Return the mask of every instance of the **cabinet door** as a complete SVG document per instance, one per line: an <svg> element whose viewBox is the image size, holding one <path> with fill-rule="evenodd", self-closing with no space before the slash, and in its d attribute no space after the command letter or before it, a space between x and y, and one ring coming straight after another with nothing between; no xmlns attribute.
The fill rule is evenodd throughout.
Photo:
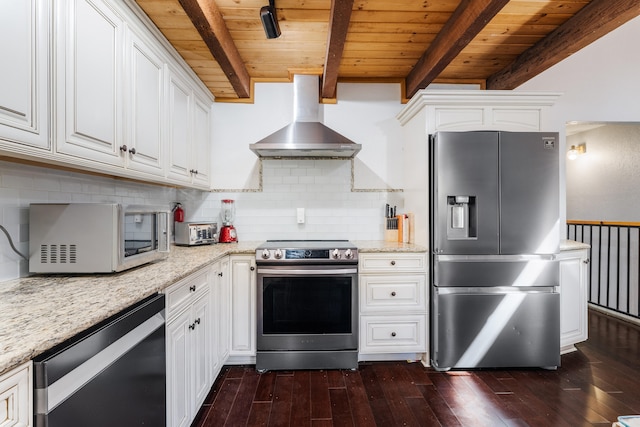
<svg viewBox="0 0 640 427"><path fill-rule="evenodd" d="M190 310L187 310L168 324L167 325L167 402L167 427L176 427L189 426L191 422L191 409L193 405L190 391L190 359L191 353L189 341L190 335Z"/></svg>
<svg viewBox="0 0 640 427"><path fill-rule="evenodd" d="M57 75L56 90L56 104L58 133L57 138L57 148L59 152L112 165L122 166L123 160L120 149L123 139L122 135L123 53L123 40L124 26L122 18L105 2L98 0L71 0L58 3L58 11L55 31L58 38L55 55Z"/></svg>
<svg viewBox="0 0 640 427"><path fill-rule="evenodd" d="M163 144L164 134L163 130L165 121L163 116L164 108L164 89L164 66L161 57L149 47L149 43L131 31L129 44L130 72L130 83L128 93L130 99L127 105L129 120L127 144L127 168L160 176L164 174Z"/></svg>
<svg viewBox="0 0 640 427"><path fill-rule="evenodd" d="M19 143L23 145L41 148L49 148L48 91L48 70L49 0L4 0L2 4L2 13L0 13L0 38L3 42L0 51L2 59L0 70L0 138Z"/></svg>
<svg viewBox="0 0 640 427"><path fill-rule="evenodd" d="M206 397L211 385L210 353L211 351L210 342L211 328L210 324L211 320L211 307L209 295L208 293L193 304L191 323L190 325L192 365L191 366L192 385L191 412L193 418Z"/></svg>
<svg viewBox="0 0 640 427"><path fill-rule="evenodd" d="M564 251L559 254L560 264L560 308L561 350L566 351L572 349L573 344L586 340L588 336L587 305L587 289L588 259L586 250L579 250L575 251Z"/></svg>
<svg viewBox="0 0 640 427"><path fill-rule="evenodd" d="M191 154L191 129L192 131L191 111L193 103L191 90L184 80L174 71L170 69L169 74L168 92L169 96L169 140L168 144L169 158L168 177L175 180L183 182L191 182L190 162Z"/></svg>
<svg viewBox="0 0 640 427"><path fill-rule="evenodd" d="M32 392L32 368L31 361L30 361L0 376L0 425L8 427L13 426L17 427L22 426L26 427L30 426L33 419L32 400L33 399Z"/></svg>
<svg viewBox="0 0 640 427"><path fill-rule="evenodd" d="M214 285L215 292L213 296L214 303L213 305L215 313L214 312L216 339L216 345L214 349L217 355L218 365L221 367L226 361L229 355L230 295L229 257L225 257L213 265ZM214 380L217 373L218 372L214 372Z"/></svg>
<svg viewBox="0 0 640 427"><path fill-rule="evenodd" d="M230 355L255 356L256 352L256 289L255 256L250 256L238 255L230 257L231 281L231 344Z"/></svg>
<svg viewBox="0 0 640 427"><path fill-rule="evenodd" d="M209 102L196 97L194 107L194 116L192 166L190 170L193 179L193 183L208 189L210 186L210 141L211 136L210 107Z"/></svg>

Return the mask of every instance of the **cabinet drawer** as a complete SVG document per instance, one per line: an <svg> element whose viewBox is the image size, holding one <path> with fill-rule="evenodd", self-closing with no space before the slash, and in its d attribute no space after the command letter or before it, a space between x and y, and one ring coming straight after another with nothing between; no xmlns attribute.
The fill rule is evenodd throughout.
<svg viewBox="0 0 640 427"><path fill-rule="evenodd" d="M406 316L361 316L360 335L360 347L359 351L362 353L394 353L417 352L426 352L426 315L410 315Z"/></svg>
<svg viewBox="0 0 640 427"><path fill-rule="evenodd" d="M360 275L360 305L362 313L377 311L402 313L410 310L424 312L426 309L426 276L423 274L409 275L404 274L400 275Z"/></svg>
<svg viewBox="0 0 640 427"><path fill-rule="evenodd" d="M426 253L384 253L382 254L360 254L359 269L360 273L373 272L384 273L401 272L426 272Z"/></svg>
<svg viewBox="0 0 640 427"><path fill-rule="evenodd" d="M166 298L166 315L167 321L173 316L177 314L208 291L208 280L207 269L193 274L171 286L165 290Z"/></svg>

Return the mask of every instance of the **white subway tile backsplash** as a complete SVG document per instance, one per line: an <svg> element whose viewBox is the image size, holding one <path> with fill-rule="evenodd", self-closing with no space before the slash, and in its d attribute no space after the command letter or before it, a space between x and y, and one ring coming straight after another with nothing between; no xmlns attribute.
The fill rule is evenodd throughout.
<svg viewBox="0 0 640 427"><path fill-rule="evenodd" d="M148 185L109 178L16 164L0 161L0 223L9 223L17 245L23 252L28 252L28 205L35 202L90 202L165 205L170 209L175 201L182 203L187 220L216 220L221 227L220 202L223 198L236 200L236 218L234 222L240 240L248 241L274 239L348 239L352 240L383 239L384 204L397 205L400 213L402 204L402 193L351 191L351 162L343 160L299 160L262 160L263 190L233 193L222 193ZM0 281L28 275L28 263L20 260L10 249L4 238L0 235ZM305 224L297 224L295 208L305 208Z"/></svg>

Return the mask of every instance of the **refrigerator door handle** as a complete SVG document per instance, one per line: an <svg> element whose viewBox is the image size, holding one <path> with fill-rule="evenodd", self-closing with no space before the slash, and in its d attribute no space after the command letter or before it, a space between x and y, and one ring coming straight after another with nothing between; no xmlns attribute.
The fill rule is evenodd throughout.
<svg viewBox="0 0 640 427"><path fill-rule="evenodd" d="M495 262L510 262L533 261L553 261L557 259L557 254L532 254L510 255L444 255L436 253L436 262L457 262L461 261L468 262L484 262L488 261Z"/></svg>
<svg viewBox="0 0 640 427"><path fill-rule="evenodd" d="M438 295L444 295L463 294L468 295L472 294L493 295L520 294L525 293L529 294L538 293L558 293L556 287L544 286L532 286L528 287L508 286L497 286L495 287L434 287L434 292Z"/></svg>

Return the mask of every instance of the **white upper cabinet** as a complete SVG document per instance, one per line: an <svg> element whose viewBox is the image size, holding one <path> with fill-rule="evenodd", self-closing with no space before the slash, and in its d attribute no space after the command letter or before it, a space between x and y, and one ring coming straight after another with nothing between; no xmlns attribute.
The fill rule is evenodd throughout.
<svg viewBox="0 0 640 427"><path fill-rule="evenodd" d="M124 20L108 3L98 0L71 0L57 3L57 18L55 22L57 39L55 57L57 76L55 96L56 101L57 145L58 152L107 164L122 165L123 125L123 84Z"/></svg>
<svg viewBox="0 0 640 427"><path fill-rule="evenodd" d="M50 149L48 93L49 89L48 74L49 0L3 0L0 16L0 31L2 66L0 66L0 146L4 147L5 143L1 140L11 141L11 147L18 151L34 147L42 149Z"/></svg>
<svg viewBox="0 0 640 427"><path fill-rule="evenodd" d="M128 108L127 121L127 145L125 158L129 169L159 175L164 175L164 146L163 142L165 125L164 108L165 103L164 90L164 63L159 53L155 52L150 43L131 30L130 37L128 57L130 62L129 83L127 93L130 98L126 104Z"/></svg>
<svg viewBox="0 0 640 427"><path fill-rule="evenodd" d="M211 113L210 102L193 90L179 71L169 67L168 85L169 103L168 107L170 128L168 132L170 139L167 145L170 149L167 176L172 181L191 184L198 187L209 188L210 166L210 139Z"/></svg>
<svg viewBox="0 0 640 427"><path fill-rule="evenodd" d="M192 114L193 102L193 95L191 90L187 84L176 71L170 69L168 80L168 84L169 102L168 106L169 116L169 142L170 152L168 172L168 177L178 181L187 182L191 180L190 167L190 152L191 130L190 119Z"/></svg>

